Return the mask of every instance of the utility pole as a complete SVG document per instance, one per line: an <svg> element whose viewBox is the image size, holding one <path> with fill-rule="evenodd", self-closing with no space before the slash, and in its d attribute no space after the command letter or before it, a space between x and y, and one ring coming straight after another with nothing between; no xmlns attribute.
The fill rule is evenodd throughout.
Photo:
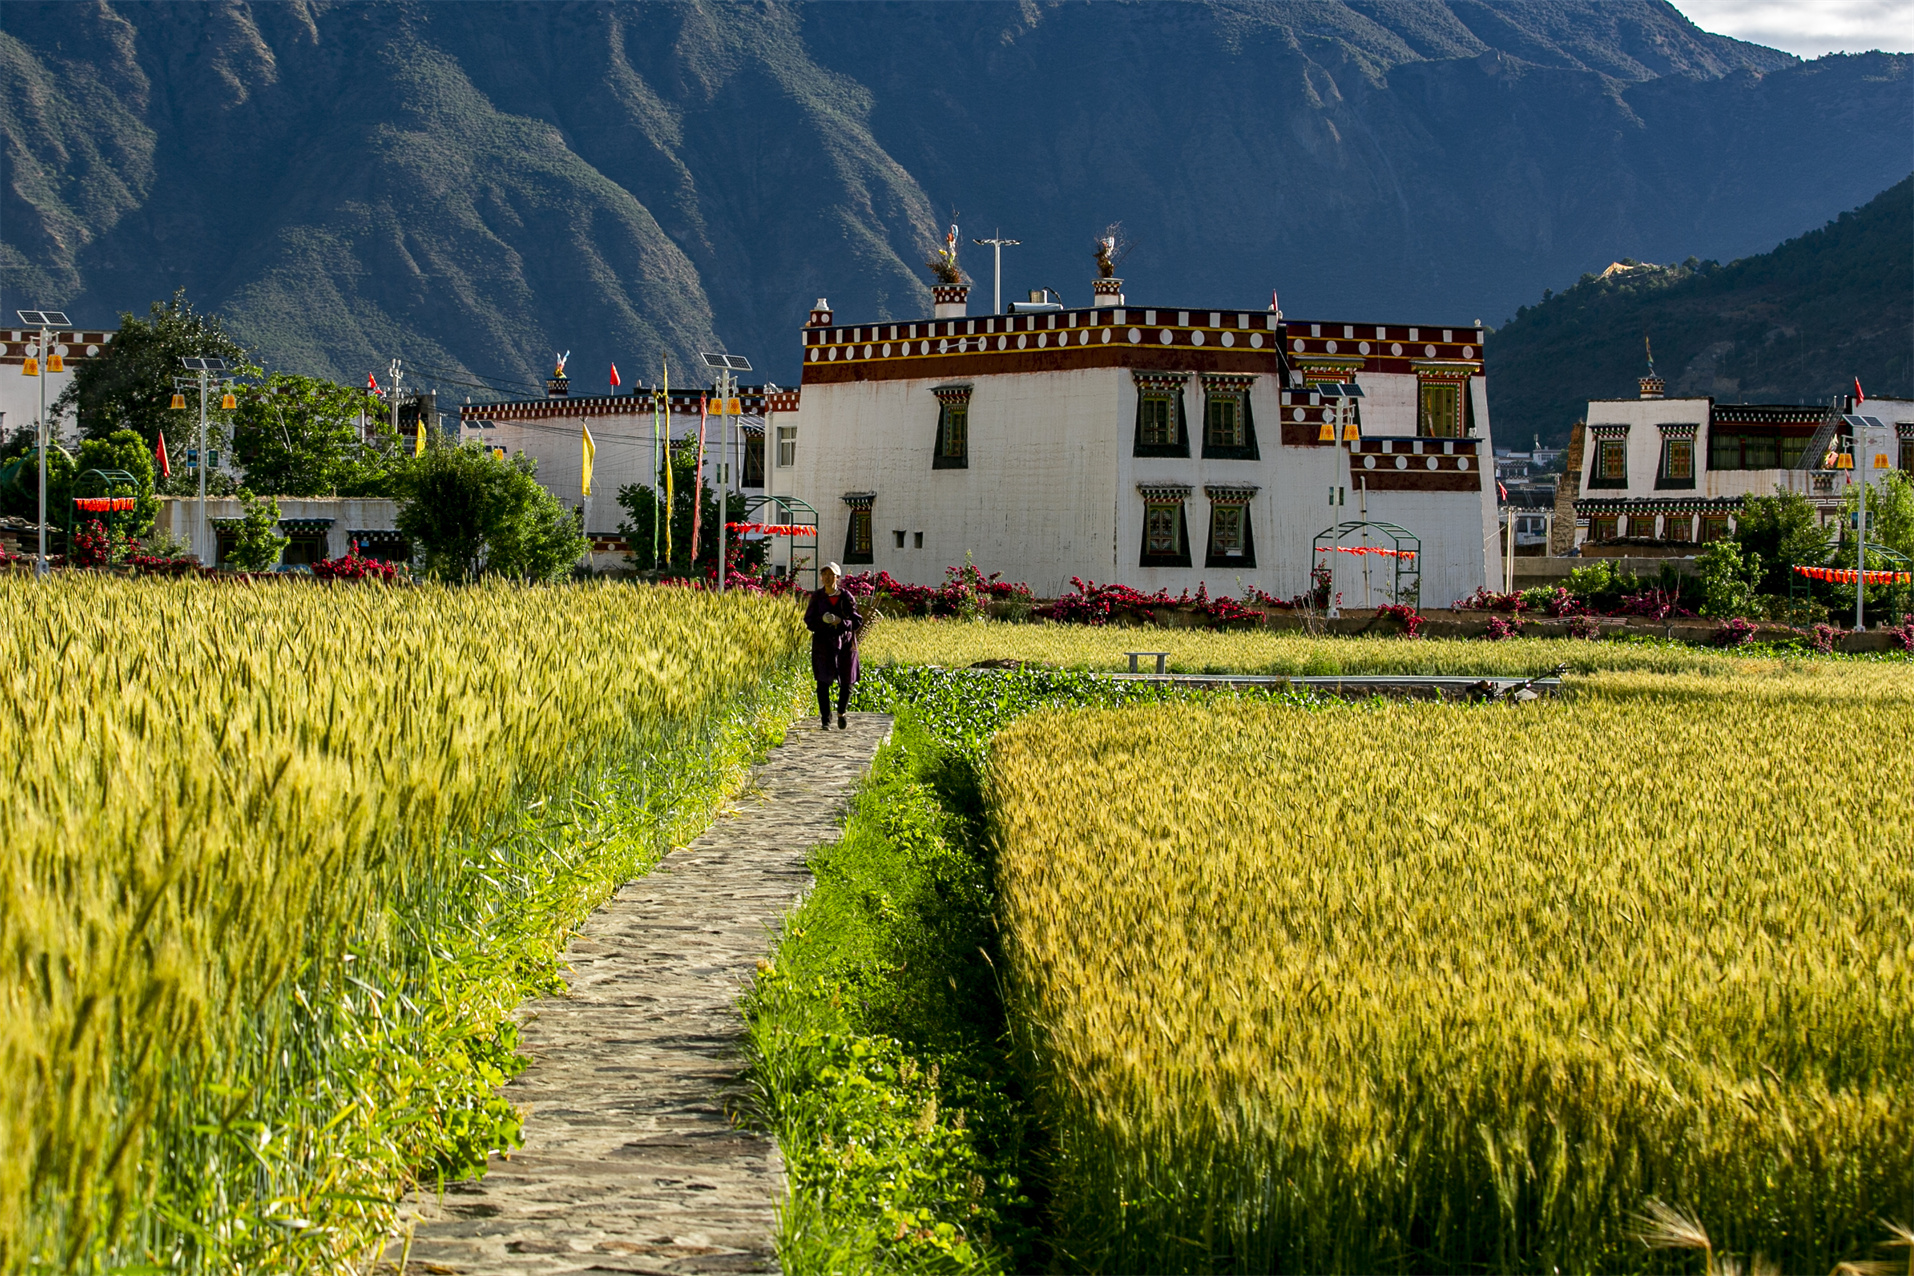
<svg viewBox="0 0 1914 1276"><path fill-rule="evenodd" d="M1020 246L1020 241L1001 237L1000 227L993 238L973 238L973 244L994 247L994 278L993 313L1003 314L1001 290L1001 254L1003 246Z"/></svg>
<svg viewBox="0 0 1914 1276"><path fill-rule="evenodd" d="M391 428L396 439L400 425L399 414L400 388L403 377L401 361L398 357L394 357L389 366L389 381Z"/></svg>
<svg viewBox="0 0 1914 1276"><path fill-rule="evenodd" d="M1864 632L1865 570L1866 528L1868 485L1868 462L1866 433L1863 419L1857 416L1850 416L1851 430L1851 445L1858 484L1856 522L1856 592L1854 632Z"/></svg>
<svg viewBox="0 0 1914 1276"><path fill-rule="evenodd" d="M50 444L50 430L47 418L46 381L58 357L51 354L49 343L52 329L68 327L70 321L63 311L16 311L24 324L39 328L39 335L35 356L29 363L39 380L39 414L36 426L38 489L38 545L36 563L36 577L44 580L49 571L46 530L47 508L47 450Z"/></svg>
<svg viewBox="0 0 1914 1276"><path fill-rule="evenodd" d="M205 539L207 528L206 505L206 477L209 461L207 442L207 399L209 392L209 376L227 369L227 361L217 357L192 356L181 358L182 365L197 377L174 380L176 388L195 386L199 397L198 436L194 459L197 472L197 500L194 544L197 553ZM183 402L177 394L174 401L175 409L184 408Z"/></svg>
<svg viewBox="0 0 1914 1276"><path fill-rule="evenodd" d="M701 358L707 367L718 372L713 387L719 401L721 437L720 441L718 549L717 591L724 592L726 579L728 496L726 483L730 470L730 417L741 413L741 404L736 398L738 389L734 372L752 370L747 357L723 353L701 352Z"/></svg>

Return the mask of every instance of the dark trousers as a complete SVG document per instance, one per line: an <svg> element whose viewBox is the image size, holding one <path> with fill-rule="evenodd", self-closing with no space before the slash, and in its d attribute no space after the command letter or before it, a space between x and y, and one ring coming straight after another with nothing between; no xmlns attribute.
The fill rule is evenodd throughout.
<svg viewBox="0 0 1914 1276"><path fill-rule="evenodd" d="M828 723L831 715L831 691L832 681L818 681L817 692L821 718ZM840 677L834 680L838 688L837 703L837 712L841 715L846 713L853 686L852 679Z"/></svg>

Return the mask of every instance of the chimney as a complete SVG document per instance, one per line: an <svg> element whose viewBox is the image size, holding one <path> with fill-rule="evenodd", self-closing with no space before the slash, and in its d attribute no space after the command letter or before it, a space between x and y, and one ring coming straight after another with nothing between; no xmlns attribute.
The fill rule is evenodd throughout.
<svg viewBox="0 0 1914 1276"><path fill-rule="evenodd" d="M1665 381L1657 375L1651 375L1639 378L1640 398L1646 400L1662 398L1665 387Z"/></svg>
<svg viewBox="0 0 1914 1276"><path fill-rule="evenodd" d="M1120 307L1125 304L1122 290L1123 280L1119 278L1108 277L1094 279L1092 284L1094 297L1093 308L1107 308Z"/></svg>
<svg viewBox="0 0 1914 1276"><path fill-rule="evenodd" d="M967 300L969 284L937 284L932 287L934 306L933 318L940 320L967 317Z"/></svg>
<svg viewBox="0 0 1914 1276"><path fill-rule="evenodd" d="M547 397L568 397L569 378L561 370L547 380Z"/></svg>
<svg viewBox="0 0 1914 1276"><path fill-rule="evenodd" d="M815 304L810 314L807 326L815 328L829 327L832 323L833 317L833 312L826 298L820 297Z"/></svg>

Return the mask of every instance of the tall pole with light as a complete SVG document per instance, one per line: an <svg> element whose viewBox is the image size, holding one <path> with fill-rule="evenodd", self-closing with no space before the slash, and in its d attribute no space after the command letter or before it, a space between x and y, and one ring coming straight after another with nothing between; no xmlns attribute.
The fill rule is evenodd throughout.
<svg viewBox="0 0 1914 1276"><path fill-rule="evenodd" d="M70 321L64 312L20 310L16 312L24 324L40 329L36 353L23 364L23 374L39 377L39 414L36 426L36 466L38 474L38 544L36 562L36 577L45 578L49 571L46 532L47 508L47 450L50 444L50 431L47 417L46 384L49 373L63 371L63 359L50 351L49 343L52 330L68 327Z"/></svg>
<svg viewBox="0 0 1914 1276"><path fill-rule="evenodd" d="M181 363L187 370L196 374L194 378L175 381L176 391L171 405L176 411L184 408L183 394L178 392L178 387L196 384L199 400L197 441L194 459L197 472L197 502L194 546L208 565L213 565L201 548L205 544L207 527L206 506L206 477L209 461L207 442L207 401L210 391L209 380L213 374L224 371L228 366L227 361L218 357L191 356L182 358ZM216 561L216 552L210 556Z"/></svg>
<svg viewBox="0 0 1914 1276"><path fill-rule="evenodd" d="M707 367L717 372L713 390L718 400L720 420L720 461L718 467L718 482L719 494L717 592L724 593L726 581L728 498L727 484L731 470L731 417L742 414L734 372L748 372L752 368L746 357L719 352L701 352L700 357ZM696 498L694 494L694 519L698 517Z"/></svg>
<svg viewBox="0 0 1914 1276"><path fill-rule="evenodd" d="M994 250L994 272L993 313L1003 314L1001 290L1001 253L1003 246L1020 246L1020 241L1001 237L1000 228L996 236L991 238L974 238L972 243L984 246L992 246Z"/></svg>

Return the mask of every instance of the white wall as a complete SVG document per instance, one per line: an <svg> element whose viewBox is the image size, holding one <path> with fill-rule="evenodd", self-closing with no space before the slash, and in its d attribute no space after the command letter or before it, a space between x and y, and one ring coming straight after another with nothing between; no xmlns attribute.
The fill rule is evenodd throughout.
<svg viewBox="0 0 1914 1276"><path fill-rule="evenodd" d="M305 498L279 497L278 504L281 519L332 519L327 538L327 557L336 558L347 554L351 532L361 530L390 530L396 526L397 501L380 498ZM209 497L205 503L205 528L200 527L197 497L160 497L154 531L171 535L189 543L195 555L208 564L214 561L217 543L214 519L243 517L240 500L233 497Z"/></svg>

